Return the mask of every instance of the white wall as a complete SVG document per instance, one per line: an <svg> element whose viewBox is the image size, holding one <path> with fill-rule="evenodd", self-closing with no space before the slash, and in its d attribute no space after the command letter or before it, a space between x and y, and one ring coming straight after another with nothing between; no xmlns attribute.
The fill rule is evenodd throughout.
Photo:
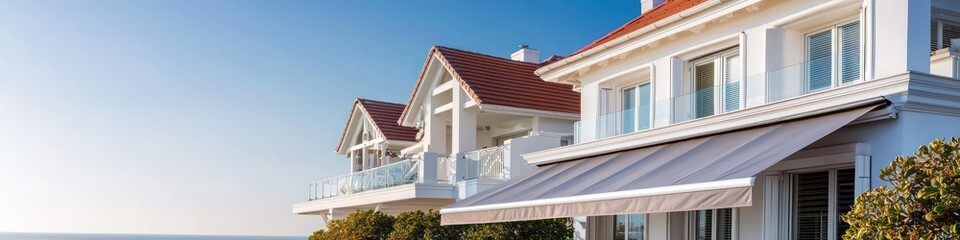
<svg viewBox="0 0 960 240"><path fill-rule="evenodd" d="M623 76L642 69L652 71L651 75L642 79L652 79L654 126L659 127L671 124L675 121L672 110L671 99L685 94L681 83L688 81L688 61L728 47L739 46L744 60L744 77L748 82L741 99L747 107L765 104L768 98L763 74L788 69L801 70L806 59L805 47L806 35L836 24L859 19L866 44L863 48L865 73L863 78L884 77L909 71L929 72L930 66L929 58L930 0L893 1L867 0L868 10L861 13L864 4L857 1L792 0L788 1L761 1L753 6L729 15L708 16L717 20L701 25L686 23L700 21L694 16L636 38L631 41L650 42L635 49L610 58L573 73L581 82L581 119L583 123L590 123L600 116L600 90L607 82L620 80ZM580 133L581 141L596 140L594 124L583 124ZM742 2L730 0L707 12L716 11ZM662 32L670 32L681 28L687 30L676 32L668 37L658 36ZM936 5L952 5L940 0L933 0ZM640 81L641 77L630 77Z"/></svg>

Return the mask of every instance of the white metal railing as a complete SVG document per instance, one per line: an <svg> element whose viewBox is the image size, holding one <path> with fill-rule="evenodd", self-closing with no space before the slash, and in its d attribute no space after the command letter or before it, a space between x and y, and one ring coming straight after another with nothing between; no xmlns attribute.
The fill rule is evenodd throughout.
<svg viewBox="0 0 960 240"><path fill-rule="evenodd" d="M464 154L465 166L466 171L464 174L464 179L500 180L505 179L505 174L503 150L503 146L496 146L498 147L493 147L469 152Z"/></svg>
<svg viewBox="0 0 960 240"><path fill-rule="evenodd" d="M315 182L309 185L309 200L315 200L351 194L366 191L380 189L413 183L419 180L419 164L423 164L420 159L413 158L375 168L349 174L342 175Z"/></svg>

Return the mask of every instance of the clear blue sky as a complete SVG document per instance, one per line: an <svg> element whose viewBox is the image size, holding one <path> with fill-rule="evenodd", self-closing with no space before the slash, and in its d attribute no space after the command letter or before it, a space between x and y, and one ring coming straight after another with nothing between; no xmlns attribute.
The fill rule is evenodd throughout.
<svg viewBox="0 0 960 240"><path fill-rule="evenodd" d="M359 97L405 103L431 45L442 45L506 57L522 42L541 50L541 55L568 54L638 15L638 0L594 1L213 1L0 1L0 231L295 235L306 235L322 225L319 217L291 215L291 204L305 200L309 182L348 172L347 160L331 154L352 100Z"/></svg>

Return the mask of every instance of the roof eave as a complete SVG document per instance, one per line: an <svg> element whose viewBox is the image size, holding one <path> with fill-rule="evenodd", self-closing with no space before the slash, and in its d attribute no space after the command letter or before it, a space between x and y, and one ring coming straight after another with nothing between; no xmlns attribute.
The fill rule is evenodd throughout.
<svg viewBox="0 0 960 240"><path fill-rule="evenodd" d="M649 25L617 38L574 55L569 56L565 58L537 69L534 73L546 81L551 82L560 82L559 78L574 71L575 70L581 68L584 63L581 60L616 46L619 46L628 41L636 39L640 35L659 29L664 26L682 19L716 5L729 0L710 0L653 23ZM586 64L592 64L596 59ZM607 56L602 58L611 57Z"/></svg>

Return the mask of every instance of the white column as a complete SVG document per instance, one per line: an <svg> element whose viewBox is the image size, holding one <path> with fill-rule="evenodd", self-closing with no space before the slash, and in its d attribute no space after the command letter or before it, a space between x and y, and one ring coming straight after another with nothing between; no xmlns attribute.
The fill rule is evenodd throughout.
<svg viewBox="0 0 960 240"><path fill-rule="evenodd" d="M477 116L477 107L471 107L468 109L464 109L464 104L470 100L470 98L461 88L456 88L452 91L454 107L452 110L453 120L452 146L451 151L454 153L461 153L476 150L476 141L477 135L476 130L477 124L476 120Z"/></svg>
<svg viewBox="0 0 960 240"><path fill-rule="evenodd" d="M369 162L369 154L368 150L366 146L362 146L360 150L361 152L362 161L361 159L362 165L362 170L366 170L370 168L371 167L368 162Z"/></svg>
<svg viewBox="0 0 960 240"><path fill-rule="evenodd" d="M418 167L419 167L420 183L438 183L438 162L436 153L428 152L424 152L422 155L421 162Z"/></svg>
<svg viewBox="0 0 960 240"><path fill-rule="evenodd" d="M443 118L436 116L435 107L432 102L433 96L427 98L431 100L431 103L425 104L427 113L424 118L425 122L425 136L426 138L424 148L424 152L432 152L440 154L448 154L446 150L446 122Z"/></svg>
<svg viewBox="0 0 960 240"><path fill-rule="evenodd" d="M867 79L884 77L903 73L909 71L930 72L930 43L931 5L930 0L891 1L887 0L870 0L866 10L866 23L861 26L867 26L866 52Z"/></svg>

